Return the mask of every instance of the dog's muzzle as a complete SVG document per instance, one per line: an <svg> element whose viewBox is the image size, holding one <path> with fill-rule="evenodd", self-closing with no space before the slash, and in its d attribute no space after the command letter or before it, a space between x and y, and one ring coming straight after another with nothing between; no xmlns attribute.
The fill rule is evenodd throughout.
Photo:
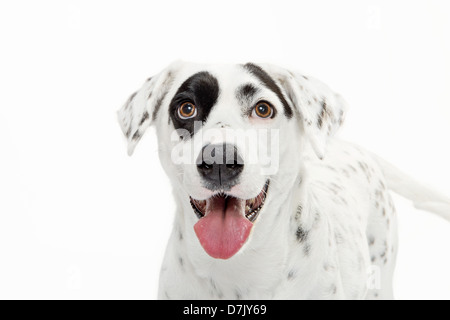
<svg viewBox="0 0 450 320"><path fill-rule="evenodd" d="M248 239L254 224L265 203L269 185L269 179L262 187L258 195L248 198L238 198L232 195L231 189L241 183L241 175L244 169L244 162L235 145L231 144L210 144L203 147L196 163L203 187L214 192L208 199L198 200L190 197L190 203L194 212L199 219L194 226L195 232L205 252L215 259L228 259L232 257L241 249Z"/></svg>
<svg viewBox="0 0 450 320"><path fill-rule="evenodd" d="M214 145L210 144L205 146L204 146L196 162L198 171L203 180L204 186L208 189L213 191L218 190L228 191L239 182L239 176L244 168L243 160L239 155L236 147L231 144L226 144Z"/></svg>

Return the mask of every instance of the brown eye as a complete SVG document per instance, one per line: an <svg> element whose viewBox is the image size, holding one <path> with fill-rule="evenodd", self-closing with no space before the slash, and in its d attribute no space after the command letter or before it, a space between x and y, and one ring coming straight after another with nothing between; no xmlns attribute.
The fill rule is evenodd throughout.
<svg viewBox="0 0 450 320"><path fill-rule="evenodd" d="M184 102L178 109L178 116L182 119L189 119L194 117L197 115L197 111L195 105L189 102Z"/></svg>
<svg viewBox="0 0 450 320"><path fill-rule="evenodd" d="M259 102L255 107L252 113L252 116L256 116L260 118L264 118L265 119L271 117L273 114L273 108L268 103L264 102Z"/></svg>

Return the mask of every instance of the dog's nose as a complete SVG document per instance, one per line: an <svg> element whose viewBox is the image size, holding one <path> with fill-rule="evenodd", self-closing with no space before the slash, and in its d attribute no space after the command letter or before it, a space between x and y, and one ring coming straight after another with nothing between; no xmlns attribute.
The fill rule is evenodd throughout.
<svg viewBox="0 0 450 320"><path fill-rule="evenodd" d="M237 183L237 178L243 170L244 166L242 158L238 154L237 149L233 144L210 145L203 147L202 151L197 160L197 168L199 173L206 183L207 188L215 190L218 189L229 189Z"/></svg>

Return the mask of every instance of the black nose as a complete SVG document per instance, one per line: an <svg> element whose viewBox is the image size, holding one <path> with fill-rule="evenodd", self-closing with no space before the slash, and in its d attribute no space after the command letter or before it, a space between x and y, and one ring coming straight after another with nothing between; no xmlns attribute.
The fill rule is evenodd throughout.
<svg viewBox="0 0 450 320"><path fill-rule="evenodd" d="M236 147L230 144L223 144L219 145L206 145L197 159L197 165L198 171L203 179L207 188L213 190L221 189L228 190L238 183L238 177L243 170L244 165L242 159L238 154Z"/></svg>

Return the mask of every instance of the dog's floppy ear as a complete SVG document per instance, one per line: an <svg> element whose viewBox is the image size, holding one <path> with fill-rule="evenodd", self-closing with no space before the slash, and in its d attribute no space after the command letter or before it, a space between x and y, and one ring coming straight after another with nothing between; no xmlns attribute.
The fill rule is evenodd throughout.
<svg viewBox="0 0 450 320"><path fill-rule="evenodd" d="M302 126L305 134L317 156L321 159L324 157L328 138L334 135L344 121L347 105L344 99L333 91L326 85L320 81L311 77L307 77L297 73L273 66L267 66L272 74L281 85L291 103L295 109L296 116L300 117Z"/></svg>
<svg viewBox="0 0 450 320"><path fill-rule="evenodd" d="M170 88L176 73L182 62L177 61L157 75L148 79L141 88L141 89L131 95L123 106L118 112L118 117L119 123L128 143L128 154L131 155L146 130L156 119L161 106Z"/></svg>

